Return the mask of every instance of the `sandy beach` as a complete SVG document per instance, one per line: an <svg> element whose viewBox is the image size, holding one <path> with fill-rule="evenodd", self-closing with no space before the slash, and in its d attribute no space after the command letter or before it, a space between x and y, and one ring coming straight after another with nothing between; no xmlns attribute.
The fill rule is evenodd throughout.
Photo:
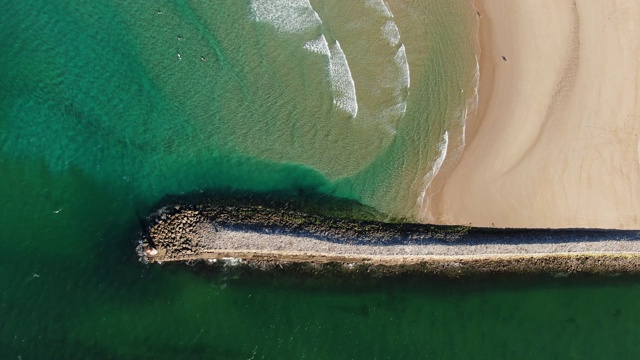
<svg viewBox="0 0 640 360"><path fill-rule="evenodd" d="M638 88L640 52L640 3L634 0L490 1L476 0L474 4L480 15L480 78L478 115L467 127L466 146L460 159L451 172L439 174L441 187L430 189L431 206L421 214L421 221L444 224L469 224L473 226L535 228L601 228L640 229L640 168L639 155L640 113Z"/></svg>

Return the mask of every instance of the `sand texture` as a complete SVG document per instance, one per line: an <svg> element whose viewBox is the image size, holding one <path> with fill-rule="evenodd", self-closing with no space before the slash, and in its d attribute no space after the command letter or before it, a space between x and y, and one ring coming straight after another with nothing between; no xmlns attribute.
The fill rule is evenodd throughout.
<svg viewBox="0 0 640 360"><path fill-rule="evenodd" d="M446 224L470 224L474 226L557 228L601 228L640 229L640 178L639 147L640 121L639 94L640 2L633 0L518 0L478 0L474 3L480 14L480 79L478 113L475 120L467 126L467 145L457 165L447 174L440 174L442 187L430 189L431 207L422 213L422 221Z"/></svg>

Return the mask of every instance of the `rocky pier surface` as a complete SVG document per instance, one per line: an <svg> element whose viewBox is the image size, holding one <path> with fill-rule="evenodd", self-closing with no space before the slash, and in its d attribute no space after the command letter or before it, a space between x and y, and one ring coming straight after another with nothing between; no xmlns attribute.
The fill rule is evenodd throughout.
<svg viewBox="0 0 640 360"><path fill-rule="evenodd" d="M225 205L205 202L196 204L180 204L164 206L149 217L147 227L137 248L141 261L148 263L204 261L208 263L232 263L265 270L288 264L302 264L340 266L345 269L378 270L396 272L415 271L452 276L479 273L559 273L640 274L640 231L577 229L558 230L538 229L503 229L362 221L313 215L293 210L285 210L256 205Z"/></svg>

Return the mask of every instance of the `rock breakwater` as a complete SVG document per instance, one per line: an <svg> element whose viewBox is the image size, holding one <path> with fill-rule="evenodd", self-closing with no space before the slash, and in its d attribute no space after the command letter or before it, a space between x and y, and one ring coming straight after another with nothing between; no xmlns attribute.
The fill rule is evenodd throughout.
<svg viewBox="0 0 640 360"><path fill-rule="evenodd" d="M587 229L563 230L474 228L461 226L436 226L417 224L362 221L308 214L294 210L284 210L258 205L227 205L205 202L164 206L150 217L148 226L137 249L142 262L162 262L206 260L210 263L232 263L262 269L289 264L339 264L347 269L356 268L391 268L395 271L415 270L450 276L477 273L506 272L551 272L640 273L640 235L638 231L591 230Z"/></svg>

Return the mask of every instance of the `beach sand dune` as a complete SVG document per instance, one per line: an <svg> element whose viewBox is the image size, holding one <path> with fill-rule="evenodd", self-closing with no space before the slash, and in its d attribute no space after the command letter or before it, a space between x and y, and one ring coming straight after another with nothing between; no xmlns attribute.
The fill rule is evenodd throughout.
<svg viewBox="0 0 640 360"><path fill-rule="evenodd" d="M423 221L438 223L504 227L598 228L640 229L640 114L638 86L640 82L640 2L633 0L518 0L476 0L475 4L480 14L480 81L478 115L467 127L467 145L458 163L449 173L440 174L442 186L431 190L431 207L421 214Z"/></svg>

